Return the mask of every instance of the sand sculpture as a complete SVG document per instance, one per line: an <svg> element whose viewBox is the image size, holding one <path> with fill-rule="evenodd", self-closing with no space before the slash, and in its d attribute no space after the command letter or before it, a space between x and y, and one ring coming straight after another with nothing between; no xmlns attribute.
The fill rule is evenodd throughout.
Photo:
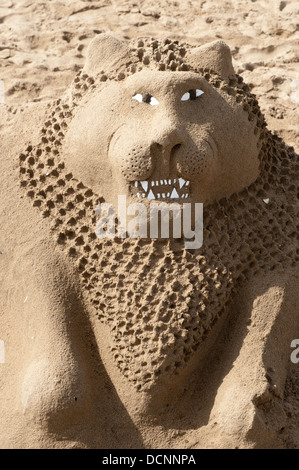
<svg viewBox="0 0 299 470"><path fill-rule="evenodd" d="M8 258L3 291L7 295L9 282L17 269L22 280L32 270L35 275L25 280L27 300L11 301L6 313L8 332L20 314L19 333L11 338L10 366L0 371L7 382L1 382L1 445L28 447L163 447L167 448L284 446L282 433L289 425L284 402L284 388L290 360L290 341L298 336L298 304L296 267L298 259L298 159L294 151L269 132L255 97L233 69L229 47L220 40L197 48L171 40L142 39L125 44L107 35L98 35L90 45L84 69L78 73L66 94L49 106L42 118L39 136L20 153L18 175L10 178L19 179L18 206L34 233L17 223L20 247L23 235L26 261L10 268ZM145 204L160 198L171 202L174 189L178 201L200 202L204 203L204 243L198 250L185 250L183 239L98 239L95 233L97 204L104 201L117 205L117 195L124 194L129 202L142 199Z"/></svg>

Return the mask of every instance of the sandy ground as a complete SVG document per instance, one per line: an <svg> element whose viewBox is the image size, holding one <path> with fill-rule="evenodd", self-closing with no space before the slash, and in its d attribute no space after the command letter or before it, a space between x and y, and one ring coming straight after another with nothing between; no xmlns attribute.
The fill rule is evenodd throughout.
<svg viewBox="0 0 299 470"><path fill-rule="evenodd" d="M145 36L170 37L198 45L221 37L232 48L235 68L251 86L259 101L271 130L276 130L288 143L298 149L299 145L298 117L299 87L298 58L299 44L298 19L299 3L294 0L221 1L217 0L200 0L192 1L159 0L155 2L147 0L136 1L130 0L64 0L58 1L0 0L0 78L4 82L0 87L0 101L5 100L5 106L1 106L1 124L14 113L20 112L28 102L46 100L58 97L84 63L87 45L92 37L99 32L109 32L121 39Z"/></svg>

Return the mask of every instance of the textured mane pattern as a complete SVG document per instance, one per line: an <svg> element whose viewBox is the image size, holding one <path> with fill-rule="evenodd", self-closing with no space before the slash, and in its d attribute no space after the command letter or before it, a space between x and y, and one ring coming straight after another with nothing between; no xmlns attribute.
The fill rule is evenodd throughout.
<svg viewBox="0 0 299 470"><path fill-rule="evenodd" d="M200 346L230 302L236 289L251 276L280 267L294 266L299 259L298 238L298 156L279 139L268 131L256 99L240 76L233 75L227 83L211 70L190 67L183 59L190 46L169 40L142 39L131 43L132 59L114 76L103 71L94 78L80 71L75 78L69 93L49 106L47 118L41 131L40 143L36 146L30 146L20 156L20 184L32 202L50 222L54 237L78 269L87 301L96 312L99 319L110 326L114 342L113 353L116 364L124 375L141 390L183 368ZM100 241L95 234L96 217L95 208L104 199L69 173L60 153L61 144L76 107L88 94L96 93L112 80L121 80L145 68L170 72L192 70L202 76L215 87L234 97L248 113L248 119L256 121L255 134L259 134L260 177L247 188L204 208L204 244L199 250L184 250L182 240L105 239Z"/></svg>

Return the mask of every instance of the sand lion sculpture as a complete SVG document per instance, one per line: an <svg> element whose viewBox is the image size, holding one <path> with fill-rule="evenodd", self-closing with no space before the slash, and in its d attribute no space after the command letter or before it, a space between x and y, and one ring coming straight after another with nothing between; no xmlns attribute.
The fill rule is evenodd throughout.
<svg viewBox="0 0 299 470"><path fill-rule="evenodd" d="M292 411L284 403L285 384L290 364L290 342L298 337L298 156L268 129L255 97L234 71L229 47L221 40L195 48L177 41L145 38L125 43L101 33L90 44L85 65L64 95L54 102L22 115L10 135L3 134L1 146L1 310L1 339L5 345L5 363L0 365L0 447L43 448L145 448L281 447ZM203 244L199 249L185 249L183 238L99 238L95 232L98 204L105 201L116 206L118 195L125 195L129 203L142 200L145 205L163 198L167 204L173 201L203 203Z"/></svg>

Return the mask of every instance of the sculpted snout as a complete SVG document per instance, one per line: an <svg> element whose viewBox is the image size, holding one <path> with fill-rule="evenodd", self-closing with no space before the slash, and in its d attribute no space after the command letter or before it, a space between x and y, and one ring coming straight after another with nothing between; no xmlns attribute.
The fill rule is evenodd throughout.
<svg viewBox="0 0 299 470"><path fill-rule="evenodd" d="M110 162L119 162L123 176L127 181L144 180L151 178L164 178L181 176L188 180L196 178L201 175L209 164L213 155L213 150L211 145L208 141L208 136L203 135L203 138L196 141L184 126L181 125L178 119L161 115L159 119L155 119L152 124L142 125L135 123L129 127L124 126L116 132L110 143L109 150ZM129 134L132 139L127 139Z"/></svg>
<svg viewBox="0 0 299 470"><path fill-rule="evenodd" d="M174 115L169 116L165 113L157 116L153 122L150 128L150 133L151 145L159 144L165 152L167 149L171 149L176 146L183 144L186 139L184 126L180 124L179 118Z"/></svg>

